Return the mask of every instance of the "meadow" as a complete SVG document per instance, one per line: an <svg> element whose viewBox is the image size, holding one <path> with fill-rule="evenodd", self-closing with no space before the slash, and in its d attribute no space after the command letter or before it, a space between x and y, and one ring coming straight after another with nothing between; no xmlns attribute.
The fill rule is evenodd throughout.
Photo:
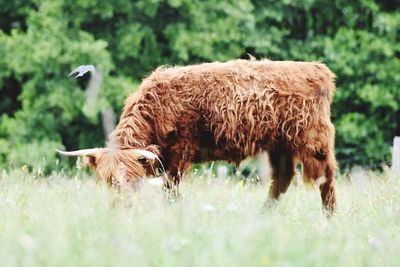
<svg viewBox="0 0 400 267"><path fill-rule="evenodd" d="M159 187L147 185L138 192L117 193L107 187L99 185L87 174L66 174L62 171L45 177L39 173L33 174L22 170L4 171L0 174L0 266L400 266L400 178L371 172L359 173L357 177L339 177L337 185L339 204L337 214L328 220L322 213L318 190L306 188L302 183L294 183L276 206L270 210L262 211L267 191L267 184L246 184L228 179L223 183L206 175L191 175L184 179L181 189L182 199L175 203L168 203Z"/></svg>
<svg viewBox="0 0 400 267"><path fill-rule="evenodd" d="M207 169L187 175L181 186L181 200L171 204L160 187L145 184L139 192L117 193L112 189L96 184L92 175L72 168L72 160L60 159L54 149L71 150L100 147L117 121L127 97L138 89L142 80L160 66L179 66L252 57L259 59L324 62L335 74L337 88L331 110L335 129L335 154L340 166L358 166L374 169L390 164L393 138L400 135L400 48L399 43L400 1L384 0L345 1L341 0L281 1L244 0L229 1L211 0L194 1L172 0L79 0L32 0L0 1L0 267L27 266L145 266L223 267L236 266L346 266L400 266L400 174L393 177L385 167L381 173L363 170L338 176L338 211L331 219L326 218L322 212L318 189L305 187L302 182L295 181L277 205L268 210L262 210L267 195L268 181L243 183L230 168L225 180L213 177ZM94 65L99 75L88 74L75 80L67 75L70 71L83 64ZM254 176L252 169L245 175Z"/></svg>

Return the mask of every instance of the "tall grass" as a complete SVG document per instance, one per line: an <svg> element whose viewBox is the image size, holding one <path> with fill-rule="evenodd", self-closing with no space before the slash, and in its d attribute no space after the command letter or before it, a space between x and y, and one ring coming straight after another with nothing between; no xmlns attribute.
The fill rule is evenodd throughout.
<svg viewBox="0 0 400 267"><path fill-rule="evenodd" d="M96 185L90 177L70 177L62 173L43 178L21 171L3 172L0 176L0 266L400 266L400 179L369 173L362 173L366 181L361 185L343 178L338 180L338 193L339 207L336 215L330 219L325 218L321 211L318 190L308 190L301 184L293 185L273 209L265 212L261 210L267 191L267 185L245 185L235 182L221 184L219 181L202 177L189 177L183 182L181 190L183 197L181 201L171 204L167 203L159 187L146 186L138 193L118 194L107 188Z"/></svg>

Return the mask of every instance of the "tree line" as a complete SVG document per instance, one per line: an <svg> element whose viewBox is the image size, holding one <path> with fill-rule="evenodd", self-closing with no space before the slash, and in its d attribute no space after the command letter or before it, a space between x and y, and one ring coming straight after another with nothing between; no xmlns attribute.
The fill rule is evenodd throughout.
<svg viewBox="0 0 400 267"><path fill-rule="evenodd" d="M332 110L337 133L336 142L336 153L342 167L357 165L376 167L390 161L390 148L394 135L400 135L400 49L399 42L400 6L397 1L359 0L355 1L337 0L277 0L139 0L135 1L69 0L18 0L12 1L0 0L0 105L0 166L43 166L50 170L55 167L57 159L53 148L64 146L69 149L100 146L104 144L100 115L101 108L110 107L119 115L126 96L137 88L140 82L151 70L161 65L178 65L243 58L250 54L257 58L267 58L275 60L323 61L337 74L337 90ZM78 80L66 78L68 74L75 66L94 63L103 73L102 87L96 104L89 106L85 100L85 88L88 77Z"/></svg>

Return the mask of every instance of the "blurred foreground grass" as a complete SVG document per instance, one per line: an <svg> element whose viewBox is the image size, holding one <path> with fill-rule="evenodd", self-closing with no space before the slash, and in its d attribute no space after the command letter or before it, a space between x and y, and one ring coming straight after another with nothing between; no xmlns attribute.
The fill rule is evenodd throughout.
<svg viewBox="0 0 400 267"><path fill-rule="evenodd" d="M260 212L267 192L267 185L244 185L240 183L229 183L221 184L216 181L200 177L189 177L183 182L181 190L183 197L182 201L171 205L166 202L159 188L146 185L140 193L118 194L104 187L97 186L90 177L69 177L64 174L57 174L44 178L36 178L22 171L3 172L0 177L0 266L400 266L400 179L367 173L360 174L364 182L351 182L342 178L338 183L339 210L330 221L321 214L318 190L306 190L302 184L293 185L274 209L264 213Z"/></svg>

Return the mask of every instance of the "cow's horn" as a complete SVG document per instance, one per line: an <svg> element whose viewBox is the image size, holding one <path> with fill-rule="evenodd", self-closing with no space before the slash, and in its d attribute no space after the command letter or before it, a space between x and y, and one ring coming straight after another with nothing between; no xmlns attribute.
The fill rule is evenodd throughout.
<svg viewBox="0 0 400 267"><path fill-rule="evenodd" d="M67 156L73 157L84 156L92 156L94 155L102 149L98 148L94 148L92 149L85 149L73 151L61 151L56 149L56 153L57 152L62 155Z"/></svg>
<svg viewBox="0 0 400 267"><path fill-rule="evenodd" d="M141 149L133 149L134 152L143 157L148 159L153 160L158 159L158 156L154 153L153 152Z"/></svg>

